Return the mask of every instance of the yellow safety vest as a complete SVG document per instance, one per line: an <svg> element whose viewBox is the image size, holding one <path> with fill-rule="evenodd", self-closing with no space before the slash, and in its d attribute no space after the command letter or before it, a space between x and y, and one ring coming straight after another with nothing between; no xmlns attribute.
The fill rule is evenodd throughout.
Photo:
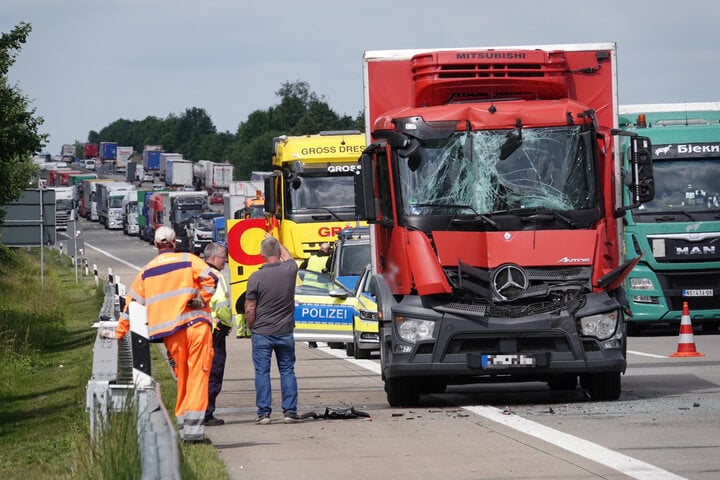
<svg viewBox="0 0 720 480"><path fill-rule="evenodd" d="M218 277L218 282L216 291L210 301L211 312L213 319L213 324L217 325L218 321L227 326L232 327L232 314L230 300L228 290L225 279L222 273L216 270L215 271Z"/></svg>
<svg viewBox="0 0 720 480"><path fill-rule="evenodd" d="M329 256L320 256L313 254L308 259L307 268L305 269L319 272L324 272Z"/></svg>

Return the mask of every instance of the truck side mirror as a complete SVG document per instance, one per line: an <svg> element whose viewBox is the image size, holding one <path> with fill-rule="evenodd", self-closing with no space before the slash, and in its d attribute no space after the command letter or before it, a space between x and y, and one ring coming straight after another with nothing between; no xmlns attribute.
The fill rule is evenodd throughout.
<svg viewBox="0 0 720 480"><path fill-rule="evenodd" d="M654 199L655 190L652 163L652 146L649 137L640 136L635 133L614 129L610 132L614 135L630 137L629 155L630 171L631 178L630 183L631 205L624 206L614 209L614 216L617 218L622 217L626 211L637 207Z"/></svg>
<svg viewBox="0 0 720 480"><path fill-rule="evenodd" d="M271 175L264 179L264 193L265 197L264 204L264 208L265 212L275 215L278 213L277 211L276 186L280 177L276 175Z"/></svg>
<svg viewBox="0 0 720 480"><path fill-rule="evenodd" d="M373 150L372 145L364 151L359 160L360 166L359 172L357 172L354 178L355 200L355 212L357 220L372 222L376 220L377 216L377 212L374 195L374 180L373 159L372 154Z"/></svg>
<svg viewBox="0 0 720 480"><path fill-rule="evenodd" d="M652 162L652 149L650 139L647 137L638 136L633 138L631 144L631 165L633 170L632 183L633 203L641 204L653 200L655 192Z"/></svg>

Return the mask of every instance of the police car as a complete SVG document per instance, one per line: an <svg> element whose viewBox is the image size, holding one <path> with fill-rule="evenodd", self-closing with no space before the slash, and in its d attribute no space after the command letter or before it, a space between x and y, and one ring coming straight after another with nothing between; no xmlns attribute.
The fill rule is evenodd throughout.
<svg viewBox="0 0 720 480"><path fill-rule="evenodd" d="M350 290L330 275L307 270L299 270L295 294L295 326L294 335L296 341L325 342L331 347L345 347L347 355L357 358L369 358L371 351L379 349L378 336L377 307L370 294L365 290L370 274L369 266L357 284L357 289Z"/></svg>
<svg viewBox="0 0 720 480"><path fill-rule="evenodd" d="M335 243L331 262L330 271L333 277L344 285L349 289L354 290L358 281L365 270L367 265L371 263L371 257L369 227L344 228L338 235L338 239Z"/></svg>

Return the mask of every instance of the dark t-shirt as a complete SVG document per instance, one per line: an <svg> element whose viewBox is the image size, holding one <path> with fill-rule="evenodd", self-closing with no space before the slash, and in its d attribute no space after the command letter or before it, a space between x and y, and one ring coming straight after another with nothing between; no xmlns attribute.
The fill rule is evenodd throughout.
<svg viewBox="0 0 720 480"><path fill-rule="evenodd" d="M252 332L264 335L291 333L294 328L294 298L296 279L298 269L296 261L291 260L264 265L250 276L248 280L246 298L250 300L256 300L256 318L252 328Z"/></svg>

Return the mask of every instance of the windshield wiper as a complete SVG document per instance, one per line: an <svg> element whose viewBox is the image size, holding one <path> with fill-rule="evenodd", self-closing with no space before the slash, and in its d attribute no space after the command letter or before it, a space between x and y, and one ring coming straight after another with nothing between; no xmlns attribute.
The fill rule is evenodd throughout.
<svg viewBox="0 0 720 480"><path fill-rule="evenodd" d="M569 217L555 210L545 207L528 207L496 212L492 213L505 213L517 216L530 221L546 221L555 219L563 222L567 225L573 228L577 228L576 223Z"/></svg>
<svg viewBox="0 0 720 480"><path fill-rule="evenodd" d="M674 213L678 213L685 216L692 221L695 221L695 219L688 211L682 210L673 210L675 211L659 214L659 212L655 212L656 216L654 218L656 222L671 222L675 221L675 217Z"/></svg>
<svg viewBox="0 0 720 480"><path fill-rule="evenodd" d="M337 213L330 209L326 207L311 207L309 208L299 208L295 210L295 213L299 213L310 212L314 211L319 210L325 211L329 213L339 221L344 221Z"/></svg>
<svg viewBox="0 0 720 480"><path fill-rule="evenodd" d="M457 218L457 213L454 213L451 222L453 224L470 223L485 223L490 225L497 229L501 228L499 224L486 215L477 212L472 206L464 204L442 204L420 203L410 205L413 207L442 207L460 210L465 209L472 211L474 216L471 218Z"/></svg>

